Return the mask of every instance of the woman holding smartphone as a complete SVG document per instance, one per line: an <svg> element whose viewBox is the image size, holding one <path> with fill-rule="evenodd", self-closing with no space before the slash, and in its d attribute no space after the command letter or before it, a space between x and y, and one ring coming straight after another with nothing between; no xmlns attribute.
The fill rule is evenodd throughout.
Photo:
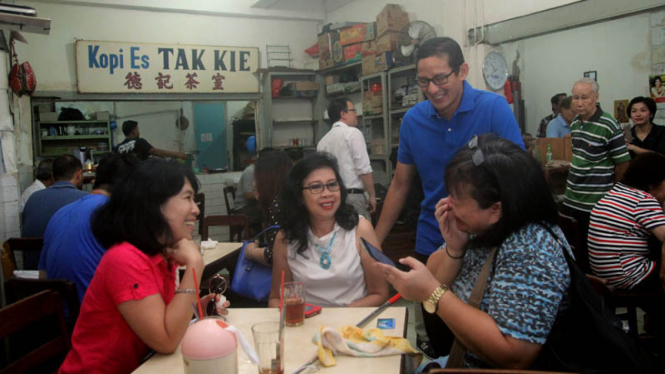
<svg viewBox="0 0 665 374"><path fill-rule="evenodd" d="M490 136L475 137L455 154L446 168L444 179L451 195L439 201L435 212L445 244L429 258L427 266L410 257L399 260L413 269L407 273L390 266L375 264L405 299L422 302L426 313L436 316L449 327L455 337L464 347L458 366L466 367L528 368L535 362L560 311L565 308L570 280L569 269L559 239L565 244L564 235L557 226L558 212L539 163L513 142ZM479 309L468 304L471 293L487 261L489 272ZM435 342L439 329L427 326L428 334L437 353L444 355Z"/></svg>

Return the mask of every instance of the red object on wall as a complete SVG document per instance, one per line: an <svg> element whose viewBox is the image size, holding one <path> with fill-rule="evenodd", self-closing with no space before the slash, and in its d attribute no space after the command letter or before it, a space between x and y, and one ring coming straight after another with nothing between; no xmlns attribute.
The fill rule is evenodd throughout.
<svg viewBox="0 0 665 374"><path fill-rule="evenodd" d="M272 94L272 98L278 98L280 94L280 90L282 89L284 83L284 79L280 78L276 78L272 80L271 84Z"/></svg>
<svg viewBox="0 0 665 374"><path fill-rule="evenodd" d="M506 81L506 82L504 85L504 91L505 97L509 104L512 104L514 101L511 85L510 81Z"/></svg>
<svg viewBox="0 0 665 374"><path fill-rule="evenodd" d="M19 64L17 55L14 49L14 42L12 39L12 50L13 64L10 70L9 77L9 85L13 92L20 96L24 94L32 95L32 94L36 88L37 82L34 72L28 61Z"/></svg>

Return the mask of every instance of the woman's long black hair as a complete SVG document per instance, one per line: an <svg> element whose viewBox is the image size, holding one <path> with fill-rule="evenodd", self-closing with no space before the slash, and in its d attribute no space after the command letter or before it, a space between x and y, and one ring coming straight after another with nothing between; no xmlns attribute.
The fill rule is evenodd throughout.
<svg viewBox="0 0 665 374"><path fill-rule="evenodd" d="M335 214L336 223L345 230L352 230L359 222L358 214L352 206L345 202L348 194L340 176L336 159L331 154L324 152L318 152L307 156L296 163L291 171L284 187L280 190L279 200L281 211L280 222L287 242L297 242L297 253L303 253L307 247L307 236L310 223L309 213L306 208L303 201L303 193L311 193L303 190L305 180L313 171L324 168L332 169L340 186L340 205Z"/></svg>
<svg viewBox="0 0 665 374"><path fill-rule="evenodd" d="M176 195L182 190L186 179L190 182L195 192L198 191L199 184L193 172L178 162L152 158L140 163L131 175L115 186L108 203L101 207L93 216L91 227L96 238L103 247L108 248L119 243L128 242L149 256L164 253L166 248L173 244L173 234L168 223L162 213L161 209L168 199Z"/></svg>
<svg viewBox="0 0 665 374"><path fill-rule="evenodd" d="M489 134L478 137L477 147L472 148L467 145L462 146L453 157L447 166L444 177L445 184L451 194L468 193L478 204L481 209L486 209L497 202L501 202L501 219L487 231L474 239L478 245L490 247L499 246L509 236L528 224L535 223L557 224L558 218L557 207L540 165L536 159L511 141Z"/></svg>

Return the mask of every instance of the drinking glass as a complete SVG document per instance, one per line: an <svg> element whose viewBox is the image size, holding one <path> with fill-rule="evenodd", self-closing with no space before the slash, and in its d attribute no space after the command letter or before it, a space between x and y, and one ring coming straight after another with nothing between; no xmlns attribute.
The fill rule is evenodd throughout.
<svg viewBox="0 0 665 374"><path fill-rule="evenodd" d="M260 362L259 367L259 374L283 374L284 369L283 365L284 349L283 334L280 336L280 331L279 322L263 322L252 325L252 332L256 351Z"/></svg>
<svg viewBox="0 0 665 374"><path fill-rule="evenodd" d="M285 313L285 325L290 327L302 325L304 323L305 305L305 287L303 283L299 282L288 282L284 284L284 302L286 310Z"/></svg>

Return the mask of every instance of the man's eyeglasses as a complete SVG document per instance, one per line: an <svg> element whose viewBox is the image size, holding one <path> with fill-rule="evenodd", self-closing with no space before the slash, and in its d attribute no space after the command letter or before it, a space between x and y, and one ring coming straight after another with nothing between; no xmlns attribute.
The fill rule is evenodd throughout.
<svg viewBox="0 0 665 374"><path fill-rule="evenodd" d="M450 76L458 71L460 67L453 69L450 73L446 74L441 74L437 75L430 79L426 78L416 77L416 82L421 88L425 88L429 87L431 81L438 86L442 86L448 83Z"/></svg>
<svg viewBox="0 0 665 374"><path fill-rule="evenodd" d="M476 149L472 156L472 161L475 166L480 166L484 161L484 155L482 151L478 146L478 136L474 135L470 140L468 143L468 147L471 151L472 150Z"/></svg>
<svg viewBox="0 0 665 374"><path fill-rule="evenodd" d="M319 194L323 192L324 188L326 188L331 192L335 192L340 190L340 185L338 181L333 181L335 182L330 182L326 184L316 183L310 185L306 187L303 187L303 190L309 189L311 193L315 194Z"/></svg>
<svg viewBox="0 0 665 374"><path fill-rule="evenodd" d="M348 112L352 112L356 113L357 111L358 110L354 108L352 109L348 109L348 108L344 111Z"/></svg>

